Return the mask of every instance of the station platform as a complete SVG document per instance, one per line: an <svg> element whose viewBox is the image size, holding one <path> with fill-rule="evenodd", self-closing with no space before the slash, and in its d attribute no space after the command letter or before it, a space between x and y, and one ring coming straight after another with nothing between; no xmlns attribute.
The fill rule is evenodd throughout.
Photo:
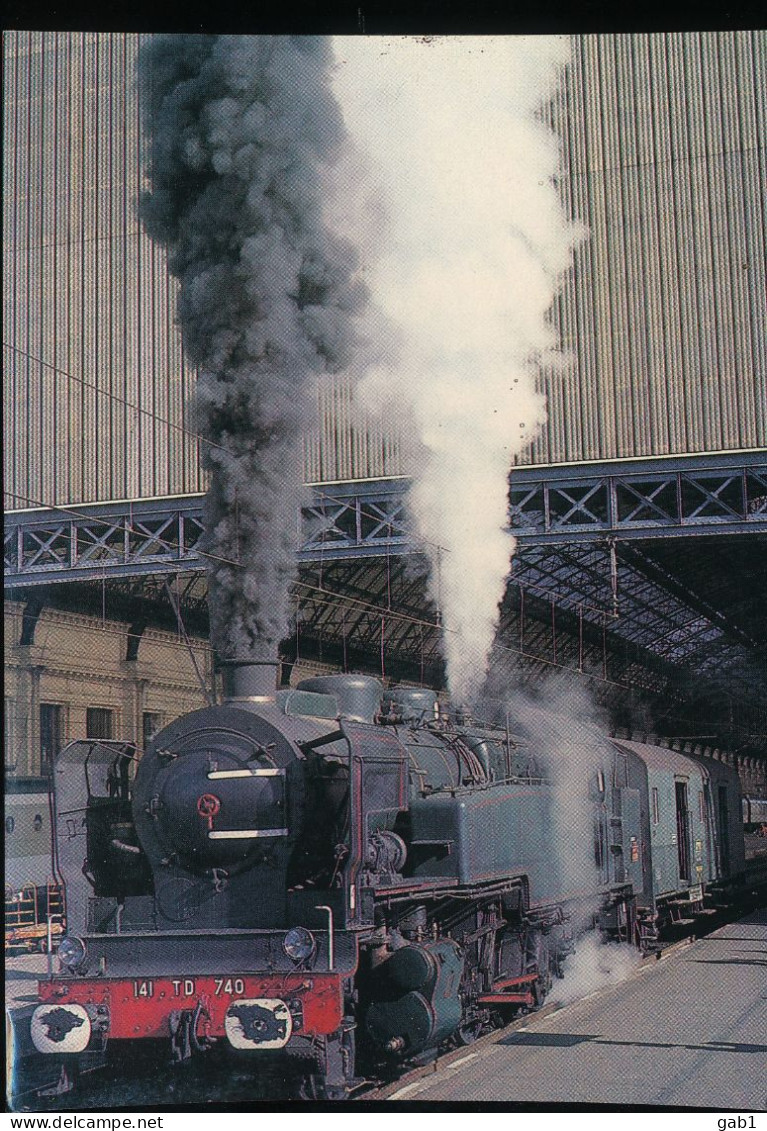
<svg viewBox="0 0 767 1131"><path fill-rule="evenodd" d="M37 1086L44 1086L54 1082L55 1073L35 1051L30 1034L30 1019L37 1000L37 982L40 977L45 977L49 969L49 956L40 954L5 956L5 1008L6 1012L5 1049L6 1055L5 1074L7 1099L13 1101L14 1107L22 1103L25 1097L18 1089L28 1089L32 1096ZM19 1077L19 1069L22 1062L27 1069L23 1083ZM54 969L58 969L58 962L53 958Z"/></svg>
<svg viewBox="0 0 767 1131"><path fill-rule="evenodd" d="M7 1010L15 1010L36 1002L36 991L38 978L45 976L49 969L48 955L37 954L6 956L5 967L5 1004ZM53 969L58 971L58 961L53 957Z"/></svg>
<svg viewBox="0 0 767 1131"><path fill-rule="evenodd" d="M695 1108L744 1111L767 1111L767 909L763 909L635 968L623 982L591 993L585 998L546 1016L531 1016L523 1027L486 1038L447 1065L413 1083L391 1091L388 1100L448 1105L462 1102L581 1105L652 1105L660 1109ZM550 998L557 999L556 984Z"/></svg>
<svg viewBox="0 0 767 1131"><path fill-rule="evenodd" d="M512 1026L440 1059L433 1072L387 1086L375 1099L446 1107L468 1103L533 1104L570 1106L651 1106L665 1111L690 1108L722 1111L759 1112L767 1109L767 907L700 938L665 951L659 960L644 959L625 947L618 963L599 961L592 970L582 948L574 975L554 984L548 1002L566 1002L560 1009L549 1005ZM28 1030L38 977L46 974L48 959L43 955L24 955L6 962L6 1010L13 1029L16 1058L27 1061L15 1103L23 1106L26 1092L45 1082L46 1061L33 1054ZM95 1106L110 1105L107 1093ZM7 1081L14 1075L12 1063L7 1064Z"/></svg>

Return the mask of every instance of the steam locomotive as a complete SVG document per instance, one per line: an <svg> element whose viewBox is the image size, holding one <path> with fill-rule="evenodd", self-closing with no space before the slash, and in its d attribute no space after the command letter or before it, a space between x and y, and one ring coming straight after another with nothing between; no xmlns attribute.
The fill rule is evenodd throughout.
<svg viewBox="0 0 767 1131"><path fill-rule="evenodd" d="M589 733L585 758L562 777L556 751L508 715L484 726L442 711L435 693L418 687L388 690L372 677L339 675L308 679L293 689L275 690L275 665L251 659L227 665L227 701L181 717L157 734L137 767L128 748L108 743L72 743L59 755L54 774L56 868L66 896L67 933L58 950L60 971L41 981L30 1030L36 1049L67 1066L113 1042L162 1041L177 1062L217 1046L298 1081L303 1094L343 1099L366 1078L380 1078L400 1065L425 1062L446 1045L468 1042L516 1012L538 1007L560 974L581 930L597 925L605 936L653 949L663 928L706 912L716 889L745 868L738 775L720 762ZM568 818L566 801L578 793L588 822Z"/></svg>

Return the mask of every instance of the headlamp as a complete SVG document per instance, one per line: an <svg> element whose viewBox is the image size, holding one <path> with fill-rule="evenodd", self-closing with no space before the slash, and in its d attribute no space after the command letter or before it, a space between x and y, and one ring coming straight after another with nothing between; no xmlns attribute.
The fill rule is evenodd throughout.
<svg viewBox="0 0 767 1131"><path fill-rule="evenodd" d="M63 936L57 950L57 956L63 967L71 972L75 972L83 966L86 957L87 949L83 940L73 935Z"/></svg>
<svg viewBox="0 0 767 1131"><path fill-rule="evenodd" d="M311 932L305 928L298 926L290 929L286 934L283 941L283 948L287 956L295 963L305 962L313 955L316 949L316 942Z"/></svg>

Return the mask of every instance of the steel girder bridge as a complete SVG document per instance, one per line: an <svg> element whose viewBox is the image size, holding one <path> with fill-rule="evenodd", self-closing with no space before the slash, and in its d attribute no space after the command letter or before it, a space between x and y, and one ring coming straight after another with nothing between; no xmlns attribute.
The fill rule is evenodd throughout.
<svg viewBox="0 0 767 1131"><path fill-rule="evenodd" d="M767 530L767 455L748 453L602 464L515 468L511 476L511 529L520 543L540 546L586 543L608 538L632 541L706 534L742 534ZM4 541L5 584L7 588L205 568L202 494L185 496L11 511L6 514ZM407 478L315 486L312 500L303 507L296 539L298 563L390 556L418 550L408 528L405 504Z"/></svg>
<svg viewBox="0 0 767 1131"><path fill-rule="evenodd" d="M533 677L555 667L582 672L622 700L650 695L654 716L659 702L685 716L678 725L689 730L697 711L729 721L749 749L755 731L767 732L764 702L767 692L764 642L767 638L767 452L751 452L609 463L515 468L511 474L510 523L518 544L501 613L501 639ZM296 639L287 649L295 658L309 654L345 667L380 665L382 673L440 683L442 629L439 612L427 596L425 557L409 530L406 511L406 478L314 486L297 523ZM5 519L5 589L27 604L27 641L33 638L35 617L46 602L88 608L103 612L107 593L111 615L134 622L127 639L136 652L142 624L154 622L173 585L176 615L182 613L191 632L207 634L203 496L194 496L10 512Z"/></svg>

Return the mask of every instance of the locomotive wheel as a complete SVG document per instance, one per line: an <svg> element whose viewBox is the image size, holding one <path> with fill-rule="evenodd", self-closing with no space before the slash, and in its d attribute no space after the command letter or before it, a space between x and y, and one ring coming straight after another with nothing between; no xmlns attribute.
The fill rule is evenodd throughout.
<svg viewBox="0 0 767 1131"><path fill-rule="evenodd" d="M551 974L547 964L541 971L538 978L533 984L532 991L535 1002L533 1008L537 1010L542 1006L551 988L552 982Z"/></svg>
<svg viewBox="0 0 767 1131"><path fill-rule="evenodd" d="M298 1098L302 1100L315 1101L344 1101L348 1099L348 1093L345 1087L328 1085L320 1074L308 1074L301 1078L298 1088Z"/></svg>
<svg viewBox="0 0 767 1131"><path fill-rule="evenodd" d="M467 1046L473 1043L482 1035L483 1029L483 1025L482 1020L476 1019L467 1019L461 1023L455 1034L456 1042L461 1046Z"/></svg>
<svg viewBox="0 0 767 1131"><path fill-rule="evenodd" d="M301 1076L298 1085L297 1094L299 1099L303 1100L312 1101L324 1099L321 1076L313 1074Z"/></svg>

